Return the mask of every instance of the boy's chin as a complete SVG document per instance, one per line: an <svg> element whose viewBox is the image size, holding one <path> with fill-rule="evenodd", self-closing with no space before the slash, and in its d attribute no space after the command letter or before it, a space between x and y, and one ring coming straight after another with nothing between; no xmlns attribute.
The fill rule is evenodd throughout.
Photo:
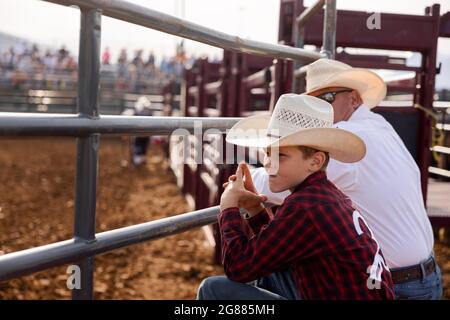
<svg viewBox="0 0 450 320"><path fill-rule="evenodd" d="M274 193L278 193L288 190L289 188L281 186L273 185L274 184L269 184L269 189Z"/></svg>

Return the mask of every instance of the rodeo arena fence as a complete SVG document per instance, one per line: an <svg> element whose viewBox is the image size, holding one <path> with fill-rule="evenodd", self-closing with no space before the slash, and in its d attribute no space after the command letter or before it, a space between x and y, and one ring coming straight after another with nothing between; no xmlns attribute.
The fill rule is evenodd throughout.
<svg viewBox="0 0 450 320"><path fill-rule="evenodd" d="M189 136L190 142L204 151L205 158L201 164L194 161L198 155L191 155L186 163L172 165L178 183L194 211L162 219L96 234L96 197L100 135L173 135L180 128L194 134L197 123L201 123L201 134L216 128L215 135L221 136L242 117L272 109L277 98L285 92L303 92L306 65L323 57L343 61L357 67L411 71L416 75L405 82L388 82L388 92L404 93L410 97L410 101L384 101L392 104L375 108L394 126L418 164L422 174L422 190L426 200L428 171L450 177L450 171L443 168L429 167L431 146L433 152L448 154L450 149L444 146L430 145L432 130L449 130L449 125L444 122L436 124L437 117L433 109L437 43L438 37L450 37L450 14L440 16L438 4L427 8L424 16L382 14L383 28L399 30L387 34L365 28L368 15L364 12L336 11L336 0L319 0L306 9L302 0L280 0L279 44L270 44L241 38L224 33L137 5L117 0L48 0L53 3L79 7L81 16L78 70L77 114L23 113L0 113L0 136L69 136L77 138L77 167L75 193L75 218L73 239L7 254L0 256L0 281L6 280L53 267L70 263L79 265L82 288L72 290L72 299L92 299L95 255L142 242L158 239L198 227L206 227L216 248L216 261L219 254L217 229L209 226L217 222L219 196L222 190L222 181L235 170L235 164L216 165L218 147L213 139L205 141L193 135ZM224 49L223 61L216 64L200 58L191 68L185 70L181 94L182 117L152 117L99 115L99 92L101 19L103 15ZM392 61L386 56L351 55L344 52L336 53L336 46L420 52L422 56L421 67L406 66L405 61ZM449 217L429 216L434 225L449 225ZM303 49L304 45L315 45L321 52ZM175 143L171 150L171 157L176 157L179 149Z"/></svg>

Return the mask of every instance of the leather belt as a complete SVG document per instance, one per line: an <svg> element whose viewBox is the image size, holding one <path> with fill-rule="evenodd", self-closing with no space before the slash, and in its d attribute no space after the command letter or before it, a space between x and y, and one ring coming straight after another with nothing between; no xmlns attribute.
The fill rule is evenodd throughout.
<svg viewBox="0 0 450 320"><path fill-rule="evenodd" d="M423 262L423 263L408 267L397 269L391 269L391 274L394 284L398 284L403 283L414 280L422 279L422 276L427 276L435 271L436 267L434 257L430 257L427 261ZM422 274L422 270L421 265L424 267L425 275Z"/></svg>

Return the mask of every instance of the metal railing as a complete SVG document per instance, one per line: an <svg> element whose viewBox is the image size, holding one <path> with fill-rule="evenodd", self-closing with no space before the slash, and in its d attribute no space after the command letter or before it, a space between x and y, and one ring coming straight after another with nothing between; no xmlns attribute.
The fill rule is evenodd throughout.
<svg viewBox="0 0 450 320"><path fill-rule="evenodd" d="M212 29L166 14L141 6L118 0L44 0L50 2L68 5L76 5L82 8L100 9L103 15L125 21L170 34L229 50L277 58L306 61L311 62L320 58L320 54L315 52L283 45L272 44L246 39L231 35Z"/></svg>
<svg viewBox="0 0 450 320"><path fill-rule="evenodd" d="M310 18L324 7L323 43L321 50L321 54L322 56L333 60L335 56L336 40L336 27L337 21L336 0L318 0L312 5L306 9L296 18L293 32L293 36L296 47L303 47L304 45L305 27ZM292 81L292 86L294 92L298 85L299 79L306 74L306 64L299 61L294 61L294 75Z"/></svg>
<svg viewBox="0 0 450 320"><path fill-rule="evenodd" d="M430 149L434 158L436 162L436 166L429 166L428 172L436 175L440 177L450 178L450 166L449 168L450 161L447 159L450 159L450 147L448 147L448 143L449 139L447 138L450 134L450 126L447 122L447 114L450 109L448 104L436 102L435 104L435 108L437 107L443 109L440 113L442 123L438 123L438 118L437 114L433 113L432 115L434 122L434 131L432 147ZM444 144L447 142L447 145Z"/></svg>
<svg viewBox="0 0 450 320"><path fill-rule="evenodd" d="M79 6L81 14L79 56L77 114L38 114L6 113L0 114L0 136L77 136L77 162L75 196L75 218L73 239L7 254L0 256L0 281L42 270L67 263L76 263L81 269L81 288L72 290L72 299L92 299L93 293L94 255L133 244L156 239L213 223L217 220L218 206L102 233L95 234L96 212L96 197L100 135L119 134L134 134L167 135L180 127L193 133L195 121L202 121L202 133L209 128L224 130L231 127L239 118L152 117L100 116L98 103L99 85L101 21L103 15L208 44L225 49L279 58L310 62L320 58L322 54L283 45L276 45L244 39L213 30L169 15L123 1L113 0L48 0L58 4ZM335 37L329 24L325 33L330 39L324 42L325 46L329 46L333 43ZM327 1L327 5L335 9L335 0ZM330 9L327 14L333 15ZM328 47L325 52L331 52Z"/></svg>

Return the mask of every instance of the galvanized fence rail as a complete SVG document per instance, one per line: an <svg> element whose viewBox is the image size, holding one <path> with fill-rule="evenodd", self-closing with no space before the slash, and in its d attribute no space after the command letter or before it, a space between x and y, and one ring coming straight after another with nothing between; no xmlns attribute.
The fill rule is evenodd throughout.
<svg viewBox="0 0 450 320"><path fill-rule="evenodd" d="M236 37L162 13L124 1L114 0L45 0L49 2L79 7L81 16L80 28L77 114L0 113L0 136L72 136L77 138L77 164L75 194L75 218L73 239L7 254L0 256L0 282L16 277L68 263L78 264L81 272L81 288L72 290L72 299L92 299L93 293L94 255L145 241L157 239L216 222L219 207L213 207L145 223L96 234L95 230L96 216L96 197L100 135L127 134L170 135L175 129L185 129L193 133L196 121L202 122L202 133L211 128L226 130L240 119L234 118L151 117L100 116L98 103L99 91L101 16L103 15L225 49L254 54L309 63L334 52L336 9L335 0L326 0L325 38L323 50L324 54L284 45L270 44Z"/></svg>

